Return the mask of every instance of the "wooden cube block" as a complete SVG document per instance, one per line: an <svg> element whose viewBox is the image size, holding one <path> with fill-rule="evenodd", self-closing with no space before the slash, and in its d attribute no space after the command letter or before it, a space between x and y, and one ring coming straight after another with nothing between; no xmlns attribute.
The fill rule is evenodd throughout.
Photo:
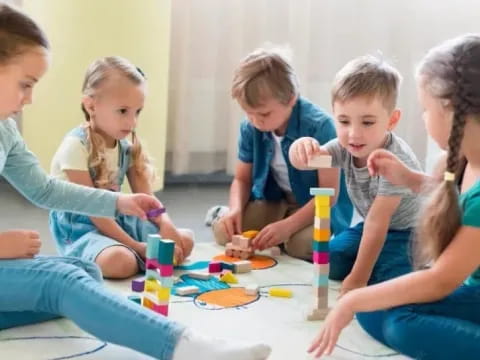
<svg viewBox="0 0 480 360"><path fill-rule="evenodd" d="M206 280L210 279L211 277L211 275L210 274L198 271L191 271L187 273L188 276L195 279Z"/></svg>
<svg viewBox="0 0 480 360"><path fill-rule="evenodd" d="M307 166L310 168L331 168L332 158L330 155L315 155L308 159Z"/></svg>
<svg viewBox="0 0 480 360"><path fill-rule="evenodd" d="M143 292L144 290L145 284L145 280L146 280L144 276L140 277L139 277L133 280L132 281L132 286L131 284L132 291L137 292Z"/></svg>
<svg viewBox="0 0 480 360"><path fill-rule="evenodd" d="M199 288L196 286L185 286L181 287L177 287L175 291L176 291L176 294L181 296L195 294L199 292Z"/></svg>
<svg viewBox="0 0 480 360"><path fill-rule="evenodd" d="M173 271L174 269L173 264L169 265L160 265L160 274L162 277L166 277L171 276L173 275Z"/></svg>
<svg viewBox="0 0 480 360"><path fill-rule="evenodd" d="M328 314L330 309L326 308L327 309L313 309L307 316L307 320L312 321L320 320L324 320Z"/></svg>
<svg viewBox="0 0 480 360"><path fill-rule="evenodd" d="M281 254L281 249L277 246L275 246L269 249L270 256L274 257L282 255Z"/></svg>
<svg viewBox="0 0 480 360"><path fill-rule="evenodd" d="M255 296L257 295L259 290L259 286L256 284L250 284L245 287L245 293L248 295Z"/></svg>
<svg viewBox="0 0 480 360"><path fill-rule="evenodd" d="M234 266L234 273L246 273L251 271L252 269L252 265L250 261L246 260L241 260L243 261L238 261L233 264Z"/></svg>
<svg viewBox="0 0 480 360"><path fill-rule="evenodd" d="M223 263L214 261L215 262L210 262L209 267L209 273L217 273L222 271L222 264Z"/></svg>

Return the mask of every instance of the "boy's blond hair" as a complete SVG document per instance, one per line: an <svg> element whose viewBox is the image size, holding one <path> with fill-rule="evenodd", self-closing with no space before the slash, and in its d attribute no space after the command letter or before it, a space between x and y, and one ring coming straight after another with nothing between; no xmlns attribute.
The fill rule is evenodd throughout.
<svg viewBox="0 0 480 360"><path fill-rule="evenodd" d="M289 103L293 97L298 96L298 81L294 70L280 48L259 48L244 58L234 73L232 85L232 97L241 103L253 108L257 107L266 101L272 98L285 105Z"/></svg>
<svg viewBox="0 0 480 360"><path fill-rule="evenodd" d="M396 69L381 58L371 55L366 55L354 59L347 63L337 74L334 80L332 91L332 106L336 101L343 102L361 96L374 97L378 97L386 108L391 112L396 106L399 87L402 80L400 73Z"/></svg>

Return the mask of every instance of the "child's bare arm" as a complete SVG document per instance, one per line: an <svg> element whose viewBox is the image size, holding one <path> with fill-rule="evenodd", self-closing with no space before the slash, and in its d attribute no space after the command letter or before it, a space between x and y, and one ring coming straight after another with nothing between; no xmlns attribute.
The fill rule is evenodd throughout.
<svg viewBox="0 0 480 360"><path fill-rule="evenodd" d="M369 279L379 255L383 247L392 216L400 204L401 196L377 196L373 202L365 221L363 232L356 260L351 272L343 282L342 287L341 295L355 288L365 286Z"/></svg>
<svg viewBox="0 0 480 360"><path fill-rule="evenodd" d="M140 253L144 252L140 248L141 245L126 233L118 224L114 219L93 217L89 217L92 222L101 233L137 251L137 247ZM90 175L88 171L78 170L65 170L65 174L66 174L69 181L77 184L92 187L94 187L94 185Z"/></svg>

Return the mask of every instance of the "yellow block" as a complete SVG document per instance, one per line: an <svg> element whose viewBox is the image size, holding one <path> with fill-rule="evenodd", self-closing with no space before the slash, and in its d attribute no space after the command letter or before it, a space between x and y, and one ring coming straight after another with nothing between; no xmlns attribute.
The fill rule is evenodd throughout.
<svg viewBox="0 0 480 360"><path fill-rule="evenodd" d="M232 284L238 283L238 281L234 274L230 272L228 272L220 276L220 281L227 283L234 283Z"/></svg>
<svg viewBox="0 0 480 360"><path fill-rule="evenodd" d="M156 291L160 289L161 287L157 280L153 279L151 279L145 281L145 291L149 292L152 291Z"/></svg>
<svg viewBox="0 0 480 360"><path fill-rule="evenodd" d="M318 195L316 196L315 197L315 206L317 207L328 206L329 208L330 204L330 196L322 196Z"/></svg>
<svg viewBox="0 0 480 360"><path fill-rule="evenodd" d="M318 207L318 205L315 209L315 216L321 218L330 218L330 207L328 206L322 206Z"/></svg>
<svg viewBox="0 0 480 360"><path fill-rule="evenodd" d="M170 288L162 287L160 287L157 291L157 299L160 301L169 301L170 295Z"/></svg>
<svg viewBox="0 0 480 360"><path fill-rule="evenodd" d="M315 241L329 241L331 236L331 234L330 229L316 229L315 227L314 231L313 238Z"/></svg>
<svg viewBox="0 0 480 360"><path fill-rule="evenodd" d="M254 230L248 230L250 231L245 231L242 233L242 237L243 236L249 239L253 239L258 233L260 231Z"/></svg>
<svg viewBox="0 0 480 360"><path fill-rule="evenodd" d="M292 291L288 289L278 288L272 288L269 290L269 294L270 296L281 297L291 298L293 296L293 292Z"/></svg>

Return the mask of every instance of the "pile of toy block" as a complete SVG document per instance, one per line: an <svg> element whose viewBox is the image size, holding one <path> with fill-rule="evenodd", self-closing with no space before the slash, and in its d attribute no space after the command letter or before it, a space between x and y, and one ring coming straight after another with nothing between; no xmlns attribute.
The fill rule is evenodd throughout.
<svg viewBox="0 0 480 360"><path fill-rule="evenodd" d="M142 306L146 307L160 314L167 316L168 312L171 289L174 283L173 272L174 252L175 242L171 240L163 239L158 235L149 235L148 239L146 257L146 272L145 277L139 278L132 281L132 290L136 292L142 292L140 297ZM133 301L139 301L134 297L130 297Z"/></svg>
<svg viewBox="0 0 480 360"><path fill-rule="evenodd" d="M254 255L254 251L252 247L252 242L253 238L257 235L258 231L252 230L241 233L241 235L232 235L232 241L226 245L226 249L225 254L230 257L240 258L241 259L246 260Z"/></svg>

